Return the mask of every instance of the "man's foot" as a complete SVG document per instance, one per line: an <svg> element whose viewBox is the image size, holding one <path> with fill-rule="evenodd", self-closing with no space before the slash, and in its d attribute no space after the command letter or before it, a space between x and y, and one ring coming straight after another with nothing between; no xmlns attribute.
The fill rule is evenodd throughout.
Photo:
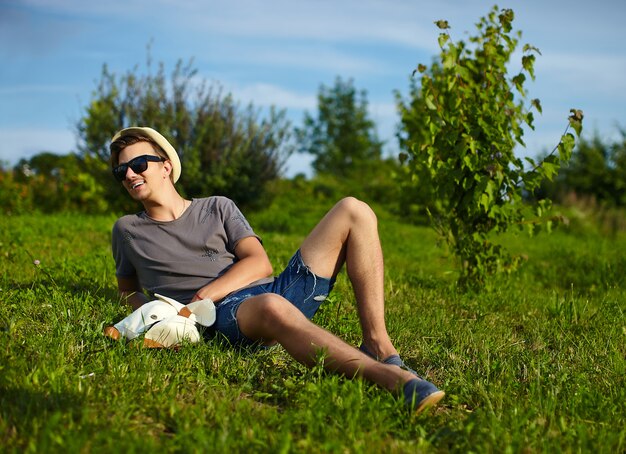
<svg viewBox="0 0 626 454"><path fill-rule="evenodd" d="M418 378L407 381L404 386L403 390L405 403L409 409L416 413L420 413L427 408L437 404L445 395L445 392L440 390L433 384L426 380Z"/></svg>
<svg viewBox="0 0 626 454"><path fill-rule="evenodd" d="M388 357L380 361L376 355L375 355L362 343L359 348L360 351L364 353L368 356L381 362L385 364L397 366L411 373L417 377L420 378L416 371L407 366L399 355L395 354Z"/></svg>

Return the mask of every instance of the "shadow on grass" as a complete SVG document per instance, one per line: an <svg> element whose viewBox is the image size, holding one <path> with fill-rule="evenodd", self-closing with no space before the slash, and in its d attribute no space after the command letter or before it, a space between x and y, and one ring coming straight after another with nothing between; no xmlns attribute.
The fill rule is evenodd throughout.
<svg viewBox="0 0 626 454"><path fill-rule="evenodd" d="M44 417L48 417L56 413L71 415L75 414L80 410L82 402L79 396L65 392L43 391L38 391L21 389L5 385L0 385L0 416L8 423L9 427L13 426L17 431L25 436L34 429L33 422L37 421L41 422Z"/></svg>
<svg viewBox="0 0 626 454"><path fill-rule="evenodd" d="M104 285L101 281L85 278L76 279L71 276L56 276L54 277L39 278L28 281L21 281L10 279L3 280L1 284L2 288L10 289L16 292L39 288L56 289L59 293L78 294L89 294L99 299L103 299L113 301L119 301L119 296L117 290L113 285Z"/></svg>

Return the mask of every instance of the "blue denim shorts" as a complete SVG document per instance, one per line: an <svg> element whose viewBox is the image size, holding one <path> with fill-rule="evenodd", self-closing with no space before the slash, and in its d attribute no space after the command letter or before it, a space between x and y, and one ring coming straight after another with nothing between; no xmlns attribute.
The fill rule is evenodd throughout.
<svg viewBox="0 0 626 454"><path fill-rule="evenodd" d="M228 295L220 302L216 309L216 321L211 330L209 336L218 333L222 335L233 345L246 346L252 345L257 342L248 338L239 330L236 315L239 306L248 298L262 294L272 293L280 295L292 303L308 318L312 318L323 301L327 298L335 282L335 278L326 278L315 275L303 261L299 249L290 260L284 271L271 282L239 290Z"/></svg>

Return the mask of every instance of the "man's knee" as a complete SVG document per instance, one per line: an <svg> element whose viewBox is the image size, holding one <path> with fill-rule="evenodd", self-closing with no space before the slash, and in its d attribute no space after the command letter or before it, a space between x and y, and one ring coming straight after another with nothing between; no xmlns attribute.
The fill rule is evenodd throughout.
<svg viewBox="0 0 626 454"><path fill-rule="evenodd" d="M247 301L245 307L242 307L238 313L238 320L241 326L242 321L245 325L252 326L264 333L271 333L278 329L282 329L297 317L300 312L288 300L277 294L269 293L256 296Z"/></svg>
<svg viewBox="0 0 626 454"><path fill-rule="evenodd" d="M377 216L368 204L354 197L350 196L342 199L336 204L338 208L349 216L352 221L356 223L368 222L377 223Z"/></svg>

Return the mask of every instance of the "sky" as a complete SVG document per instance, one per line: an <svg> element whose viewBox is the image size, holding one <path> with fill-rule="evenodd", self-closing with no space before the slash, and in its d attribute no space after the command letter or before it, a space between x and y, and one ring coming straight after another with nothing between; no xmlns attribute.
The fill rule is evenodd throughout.
<svg viewBox="0 0 626 454"><path fill-rule="evenodd" d="M63 154L77 150L76 126L90 101L104 64L115 74L122 75L136 67L145 73L148 46L153 62L162 62L169 74L178 60L192 61L200 79L221 86L244 106L250 103L261 110L272 106L285 110L294 127L300 125L306 111L315 117L320 86L332 87L337 76L353 82L355 88L366 92L370 116L388 153L397 153L396 127L399 120L394 92L406 97L412 72L419 62L429 66L438 52L436 20L445 19L450 23L452 40L464 40L475 32L475 24L495 6L514 9L514 28L522 31L521 45L528 43L542 51L535 64L536 80L526 85L530 98L540 98L544 114L535 117L535 131L526 132L526 148L518 153L532 157L555 147L566 126L571 107L585 112L583 137L590 138L596 133L607 142L620 139L620 129L626 129L626 4L623 0L512 0L499 2L448 0L223 0L0 0L0 162L10 165L43 151ZM310 172L310 156L295 153L287 163L286 176ZM522 54L515 55L511 66L515 68Z"/></svg>

